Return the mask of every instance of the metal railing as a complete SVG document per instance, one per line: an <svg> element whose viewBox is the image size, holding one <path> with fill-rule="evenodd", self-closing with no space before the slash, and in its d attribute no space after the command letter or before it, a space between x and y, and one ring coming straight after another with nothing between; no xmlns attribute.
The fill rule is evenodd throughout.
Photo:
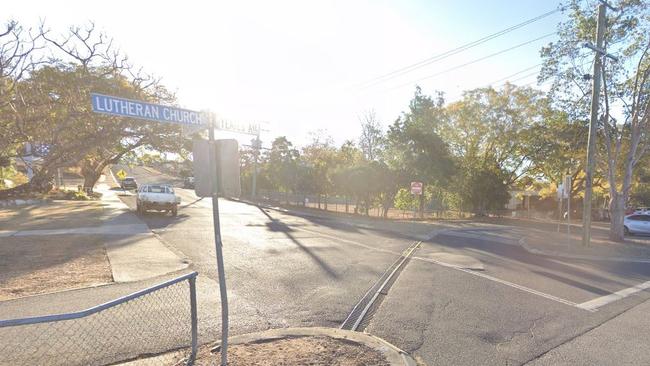
<svg viewBox="0 0 650 366"><path fill-rule="evenodd" d="M193 364L197 349L197 324L196 271L82 311L5 320L0 320L0 365L104 365L139 359L136 363L140 365L156 364L189 365ZM151 362L141 358L156 354L164 354Z"/></svg>

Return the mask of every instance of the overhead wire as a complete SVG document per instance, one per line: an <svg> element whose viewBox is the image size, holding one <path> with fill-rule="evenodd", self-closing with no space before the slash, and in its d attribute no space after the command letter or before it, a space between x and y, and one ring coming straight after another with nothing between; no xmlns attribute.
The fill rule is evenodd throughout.
<svg viewBox="0 0 650 366"><path fill-rule="evenodd" d="M382 75L360 83L357 87L363 88L371 86L394 78L431 64L447 58L506 34L559 12L565 9L559 6L557 9L547 12L510 27L455 48L433 56L426 59Z"/></svg>
<svg viewBox="0 0 650 366"><path fill-rule="evenodd" d="M409 86L416 82L428 79L462 68L487 59L491 58L516 49L549 37L558 33L556 32L551 32L536 38L518 44L488 55L473 60L459 65L454 66L436 73L413 80L407 83L397 85L397 86L387 89L392 90L404 87L405 86Z"/></svg>

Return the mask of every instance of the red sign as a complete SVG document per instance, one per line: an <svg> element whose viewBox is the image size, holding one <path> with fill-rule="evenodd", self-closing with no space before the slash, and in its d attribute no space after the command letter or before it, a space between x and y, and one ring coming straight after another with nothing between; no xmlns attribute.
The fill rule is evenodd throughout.
<svg viewBox="0 0 650 366"><path fill-rule="evenodd" d="M411 193L415 195L421 195L422 193L423 187L423 183L421 182L411 182Z"/></svg>

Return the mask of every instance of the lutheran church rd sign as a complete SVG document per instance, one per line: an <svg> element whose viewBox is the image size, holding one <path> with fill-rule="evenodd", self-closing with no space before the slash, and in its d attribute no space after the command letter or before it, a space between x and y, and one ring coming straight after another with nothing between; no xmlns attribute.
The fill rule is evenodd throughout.
<svg viewBox="0 0 650 366"><path fill-rule="evenodd" d="M117 116L135 118L167 123L173 123L194 126L198 126L207 125L207 118L204 118L200 112L145 102L100 94L91 93L92 106L93 112Z"/></svg>

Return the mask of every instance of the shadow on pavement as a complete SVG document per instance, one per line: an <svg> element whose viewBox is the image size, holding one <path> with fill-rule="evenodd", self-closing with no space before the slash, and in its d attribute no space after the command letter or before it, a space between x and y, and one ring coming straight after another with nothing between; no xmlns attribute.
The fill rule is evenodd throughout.
<svg viewBox="0 0 650 366"><path fill-rule="evenodd" d="M423 242L422 245L438 245L453 248L464 249L462 248L476 249L525 265L533 265L547 270L535 272L540 275L597 293L607 294L611 291L594 287L586 283L576 281L560 276L561 273L580 278L598 284L607 284L619 287L629 287L632 283L627 283L590 273L545 256L530 253L518 246L494 241L487 242L483 240L468 238L458 238L444 235L437 236L436 242ZM580 264L587 263L590 267L605 271L607 273L614 274L626 279L650 278L650 265L637 264L573 261ZM480 258L481 260L490 263L489 259ZM505 263L498 263L502 268Z"/></svg>
<svg viewBox="0 0 650 366"><path fill-rule="evenodd" d="M256 206L270 221L266 223L269 231L276 232L281 232L312 259L315 262L332 278L338 278L338 276L334 270L330 266L311 250L304 245L291 234L294 230L286 224L279 220L274 218L267 212L262 208L262 207Z"/></svg>

